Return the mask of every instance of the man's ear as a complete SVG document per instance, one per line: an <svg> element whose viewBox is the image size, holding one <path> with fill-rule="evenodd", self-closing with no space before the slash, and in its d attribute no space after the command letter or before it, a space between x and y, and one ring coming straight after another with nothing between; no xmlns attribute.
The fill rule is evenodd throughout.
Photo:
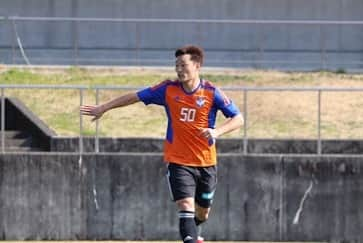
<svg viewBox="0 0 363 243"><path fill-rule="evenodd" d="M200 62L196 62L197 69L200 70L201 66Z"/></svg>

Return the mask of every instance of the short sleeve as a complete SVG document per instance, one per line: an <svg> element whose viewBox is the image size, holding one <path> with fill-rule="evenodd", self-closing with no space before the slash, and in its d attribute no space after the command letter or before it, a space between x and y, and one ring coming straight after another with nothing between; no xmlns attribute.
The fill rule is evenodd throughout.
<svg viewBox="0 0 363 243"><path fill-rule="evenodd" d="M165 81L152 87L146 88L137 92L137 94L140 100L146 105L150 104L165 105L165 92L169 82L170 84L170 81Z"/></svg>
<svg viewBox="0 0 363 243"><path fill-rule="evenodd" d="M220 89L216 88L215 91L214 104L218 110L221 110L225 117L231 118L241 113L238 107L234 104L232 100L227 97Z"/></svg>

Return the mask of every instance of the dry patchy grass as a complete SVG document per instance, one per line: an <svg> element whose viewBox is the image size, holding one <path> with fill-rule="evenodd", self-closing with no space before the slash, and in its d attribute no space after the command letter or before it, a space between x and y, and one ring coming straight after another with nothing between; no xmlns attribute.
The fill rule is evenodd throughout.
<svg viewBox="0 0 363 243"><path fill-rule="evenodd" d="M248 136L256 138L317 138L317 92L269 92L253 91L248 94L247 112L243 110L243 93L235 91L228 91L227 93L248 116L247 127ZM0 74L0 83L23 84L82 84L91 87L95 85L127 85L143 87L151 85L168 78L174 78L173 69L158 70L128 69L101 69L89 70L72 68L64 70L36 70L31 72L18 70L6 70ZM363 87L363 75L355 74L338 74L326 72L316 72L308 73L243 70L214 71L209 69L203 72L204 77L211 80L219 86L272 87ZM10 89L5 91L7 96L14 96L20 99L46 123L60 135L65 136L76 136L79 131L79 97L77 91L61 90L34 90ZM363 138L363 92L323 92L322 96L321 117L322 138ZM164 137L167 123L163 108L156 106L145 106L141 103L107 113L100 121L100 131L102 136L127 137ZM124 91L101 91L99 101L104 102L124 93ZM84 135L94 134L95 126L87 116L84 120ZM95 92L91 89L85 92L84 104L95 104ZM243 130L228 135L228 137L242 137ZM218 124L222 120L219 115Z"/></svg>

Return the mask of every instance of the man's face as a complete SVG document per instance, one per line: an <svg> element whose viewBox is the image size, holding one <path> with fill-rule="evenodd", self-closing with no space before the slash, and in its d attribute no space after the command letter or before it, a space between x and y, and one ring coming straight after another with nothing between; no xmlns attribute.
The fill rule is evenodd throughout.
<svg viewBox="0 0 363 243"><path fill-rule="evenodd" d="M199 73L200 65L199 63L191 60L191 55L189 54L183 54L185 55L178 56L176 59L176 63L175 68L179 81L184 82L186 82L196 78Z"/></svg>

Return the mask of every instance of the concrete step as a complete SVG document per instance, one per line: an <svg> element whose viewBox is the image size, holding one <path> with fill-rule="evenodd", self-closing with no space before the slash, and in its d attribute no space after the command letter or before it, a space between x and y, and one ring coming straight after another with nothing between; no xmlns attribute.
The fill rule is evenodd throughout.
<svg viewBox="0 0 363 243"><path fill-rule="evenodd" d="M6 137L4 141L5 143L5 147L32 147L32 138L30 137L22 139L16 139L10 138L12 139L6 139Z"/></svg>
<svg viewBox="0 0 363 243"><path fill-rule="evenodd" d="M23 131L15 130L6 130L5 132L4 130L5 139L13 139L13 138L17 139L21 139L31 137L31 135L30 134ZM0 136L2 134L1 130L0 132Z"/></svg>
<svg viewBox="0 0 363 243"><path fill-rule="evenodd" d="M6 147L4 148L5 152L29 152L44 151L41 148L33 147Z"/></svg>
<svg viewBox="0 0 363 243"><path fill-rule="evenodd" d="M28 133L23 131L13 130L9 130L4 132L4 148L6 152L27 151L41 151L43 150L39 148L35 145L34 147L35 142L32 136ZM0 141L0 148L1 146L1 139ZM0 135L2 135L1 132L0 130Z"/></svg>

